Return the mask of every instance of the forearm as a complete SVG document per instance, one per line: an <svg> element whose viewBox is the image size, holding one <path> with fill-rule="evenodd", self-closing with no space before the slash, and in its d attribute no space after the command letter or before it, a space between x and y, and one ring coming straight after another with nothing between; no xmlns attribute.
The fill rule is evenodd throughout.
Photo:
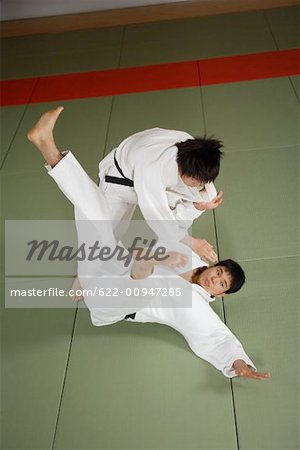
<svg viewBox="0 0 300 450"><path fill-rule="evenodd" d="M243 360L245 364L250 366L255 370L256 370L255 366L244 350L241 344L225 325L223 331L221 330L216 333L209 336L199 336L196 343L190 343L190 347L198 356L211 364L217 369L221 371L226 377L231 378L237 376L234 365L236 361Z"/></svg>

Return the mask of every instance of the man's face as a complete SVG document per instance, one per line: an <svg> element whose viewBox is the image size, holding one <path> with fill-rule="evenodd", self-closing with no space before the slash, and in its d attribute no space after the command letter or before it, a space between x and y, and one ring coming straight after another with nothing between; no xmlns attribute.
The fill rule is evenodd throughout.
<svg viewBox="0 0 300 450"><path fill-rule="evenodd" d="M181 175L181 178L184 183L185 184L190 187L195 187L200 188L198 187L202 187L206 184L203 182L198 180L198 179L185 175Z"/></svg>
<svg viewBox="0 0 300 450"><path fill-rule="evenodd" d="M197 284L204 288L208 293L214 296L220 296L226 292L231 286L232 278L228 270L223 266L217 266L215 267L210 267L203 271L199 276L197 280Z"/></svg>

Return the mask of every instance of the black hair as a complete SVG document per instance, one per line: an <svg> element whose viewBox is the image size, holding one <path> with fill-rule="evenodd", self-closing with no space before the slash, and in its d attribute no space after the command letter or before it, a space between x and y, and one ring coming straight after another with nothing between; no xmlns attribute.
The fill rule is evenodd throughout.
<svg viewBox="0 0 300 450"><path fill-rule="evenodd" d="M241 266L236 262L230 259L220 261L214 265L217 266L221 266L226 268L230 274L232 279L231 285L229 289L224 293L228 294L237 292L243 285L245 282L245 278L246 280L245 274Z"/></svg>
<svg viewBox="0 0 300 450"><path fill-rule="evenodd" d="M203 137L185 140L187 141L177 143L176 145L178 149L177 156L177 162L180 175L187 175L205 183L214 181L219 172L220 166L220 160L223 154L223 153L220 149L223 147L223 143L219 139L207 138L206 135Z"/></svg>

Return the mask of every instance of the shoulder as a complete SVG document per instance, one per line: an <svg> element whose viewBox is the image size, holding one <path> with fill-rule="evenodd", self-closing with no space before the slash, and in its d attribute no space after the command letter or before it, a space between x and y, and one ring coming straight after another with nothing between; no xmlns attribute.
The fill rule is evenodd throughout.
<svg viewBox="0 0 300 450"><path fill-rule="evenodd" d="M194 137L188 133L184 131L178 130L165 129L161 128L157 128L161 134L168 134L178 139L178 143L180 140L182 141L190 139L194 139Z"/></svg>

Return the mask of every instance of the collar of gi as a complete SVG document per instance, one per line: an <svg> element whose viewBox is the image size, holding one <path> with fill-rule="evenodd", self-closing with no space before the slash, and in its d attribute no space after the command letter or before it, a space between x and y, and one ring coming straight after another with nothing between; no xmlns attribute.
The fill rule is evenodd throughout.
<svg viewBox="0 0 300 450"><path fill-rule="evenodd" d="M193 289L199 293L203 299L209 303L215 300L215 297L209 294L204 288L197 284L193 283L192 285Z"/></svg>

